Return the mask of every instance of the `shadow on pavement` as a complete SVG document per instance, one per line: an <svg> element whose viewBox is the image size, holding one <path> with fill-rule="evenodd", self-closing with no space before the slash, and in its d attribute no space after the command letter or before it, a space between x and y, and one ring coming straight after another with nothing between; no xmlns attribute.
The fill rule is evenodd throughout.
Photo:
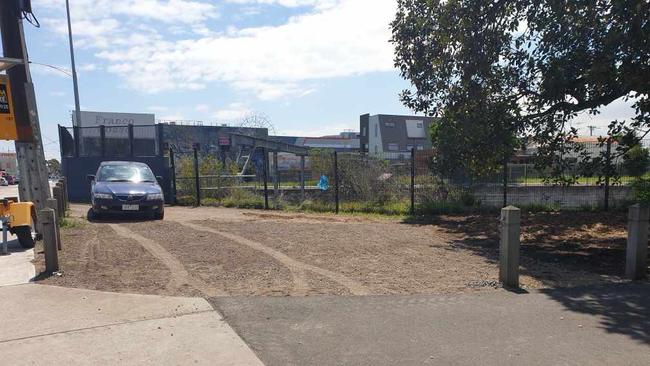
<svg viewBox="0 0 650 366"><path fill-rule="evenodd" d="M156 221L156 219L151 216L151 214L142 213L116 214L103 214L99 217L95 214L92 213L92 209L89 208L86 214L86 218L89 222L98 223L126 223L141 222Z"/></svg>
<svg viewBox="0 0 650 366"><path fill-rule="evenodd" d="M611 286L577 288L567 289L548 289L540 291L561 304L571 311L597 316L600 320L601 327L607 332L626 335L640 342L650 345L650 283L646 282L628 284L622 284Z"/></svg>

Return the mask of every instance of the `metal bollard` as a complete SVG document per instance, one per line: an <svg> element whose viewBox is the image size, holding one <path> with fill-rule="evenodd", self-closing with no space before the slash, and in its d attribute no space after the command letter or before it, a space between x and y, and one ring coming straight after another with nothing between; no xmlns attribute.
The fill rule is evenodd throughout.
<svg viewBox="0 0 650 366"><path fill-rule="evenodd" d="M629 208L628 219L628 231L626 251L626 266L625 271L626 275L629 279L636 280L642 279L646 277L648 242L648 231L650 212L649 207L636 204Z"/></svg>
<svg viewBox="0 0 650 366"><path fill-rule="evenodd" d="M513 206L507 206L501 210L500 229L499 273L499 280L505 287L512 288L519 288L519 266L520 244L520 209Z"/></svg>
<svg viewBox="0 0 650 366"><path fill-rule="evenodd" d="M58 253L56 239L56 230L55 211L49 207L38 211L38 219L41 224L43 237L44 251L46 266L46 272L52 273L59 270Z"/></svg>
<svg viewBox="0 0 650 366"><path fill-rule="evenodd" d="M54 210L55 212L55 221L57 224L55 226L57 245L58 250L62 250L62 246L60 232L60 226L62 218L57 215L56 212L58 203L56 199L54 198L50 198L46 200L46 207Z"/></svg>

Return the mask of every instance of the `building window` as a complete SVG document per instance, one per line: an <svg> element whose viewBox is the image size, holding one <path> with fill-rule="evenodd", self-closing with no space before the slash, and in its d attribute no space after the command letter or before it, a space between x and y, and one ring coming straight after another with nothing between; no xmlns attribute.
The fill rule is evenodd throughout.
<svg viewBox="0 0 650 366"><path fill-rule="evenodd" d="M406 150L410 152L413 148L415 146L413 145L409 144L406 146Z"/></svg>
<svg viewBox="0 0 650 366"><path fill-rule="evenodd" d="M374 145L374 153L377 154L378 154L378 146L376 145Z"/></svg>
<svg viewBox="0 0 650 366"><path fill-rule="evenodd" d="M391 151L398 151L399 149L399 145L396 143L388 143L388 150Z"/></svg>
<svg viewBox="0 0 650 366"><path fill-rule="evenodd" d="M419 128L423 128L423 123L421 122L417 122L416 127Z"/></svg>
<svg viewBox="0 0 650 366"><path fill-rule="evenodd" d="M422 145L417 145L417 150L424 150L424 146Z"/></svg>
<svg viewBox="0 0 650 366"><path fill-rule="evenodd" d="M366 134L366 127L364 126L362 130L362 136L364 136L365 138Z"/></svg>
<svg viewBox="0 0 650 366"><path fill-rule="evenodd" d="M395 127L395 123L393 122L385 122L385 127Z"/></svg>
<svg viewBox="0 0 650 366"><path fill-rule="evenodd" d="M374 124L374 136L377 137L378 137L378 123L376 124Z"/></svg>

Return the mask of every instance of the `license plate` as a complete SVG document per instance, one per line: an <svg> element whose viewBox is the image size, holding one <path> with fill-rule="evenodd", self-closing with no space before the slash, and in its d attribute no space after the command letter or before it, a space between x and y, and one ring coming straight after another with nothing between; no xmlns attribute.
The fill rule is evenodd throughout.
<svg viewBox="0 0 650 366"><path fill-rule="evenodd" d="M122 206L122 210L125 211L138 211L139 209L139 205L127 204L123 205Z"/></svg>

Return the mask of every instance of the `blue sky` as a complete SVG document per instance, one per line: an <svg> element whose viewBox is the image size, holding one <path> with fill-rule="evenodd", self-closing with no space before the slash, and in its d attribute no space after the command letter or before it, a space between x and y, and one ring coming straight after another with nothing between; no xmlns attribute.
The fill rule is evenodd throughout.
<svg viewBox="0 0 650 366"><path fill-rule="evenodd" d="M389 0L70 0L82 110L155 113L157 119L178 119L235 124L246 114L258 112L267 115L278 134L320 135L337 133L345 129L358 129L358 115L365 113L410 113L398 100L398 92L407 86L393 67L389 25L396 5ZM46 154L50 158L58 155L56 124L69 125L74 103L71 78L62 72L33 64L31 69L35 85ZM34 11L41 24L41 29L25 23L26 37L31 60L70 70L64 0L32 0Z"/></svg>
<svg viewBox="0 0 650 366"><path fill-rule="evenodd" d="M176 119L235 124L248 113L264 113L270 120L278 134L318 136L337 133L345 129L358 129L358 116L364 113L407 114L411 112L398 101L398 93L408 85L394 68L389 26L395 10L395 0L70 0L82 109L99 111L155 113L157 119ZM47 158L58 156L56 124L70 125L70 114L74 104L71 78L61 72L37 65L31 66ZM33 9L41 24L41 29L25 23L26 37L31 60L70 70L64 0L32 0ZM579 128L591 124L605 126L609 119L629 116L629 106L618 101L598 117L586 116L579 121ZM12 143L0 145L1 150L12 149Z"/></svg>

